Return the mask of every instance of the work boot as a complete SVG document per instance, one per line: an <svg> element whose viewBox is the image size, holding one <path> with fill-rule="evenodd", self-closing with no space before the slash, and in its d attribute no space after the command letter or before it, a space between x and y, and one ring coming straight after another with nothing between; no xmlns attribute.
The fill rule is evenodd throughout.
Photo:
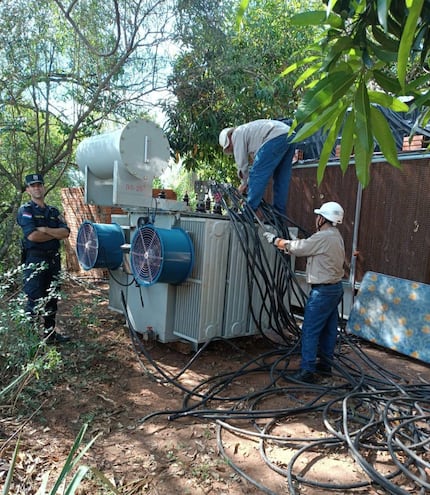
<svg viewBox="0 0 430 495"><path fill-rule="evenodd" d="M52 329L50 331L49 329L44 331L43 336L43 340L48 344L61 344L70 341L70 337L61 334Z"/></svg>
<svg viewBox="0 0 430 495"><path fill-rule="evenodd" d="M308 383L314 383L317 381L317 377L314 373L307 370L302 369L298 371L287 376L293 380Z"/></svg>
<svg viewBox="0 0 430 495"><path fill-rule="evenodd" d="M332 374L332 370L330 365L325 362L317 362L316 367L316 372L321 375L327 376L331 376Z"/></svg>

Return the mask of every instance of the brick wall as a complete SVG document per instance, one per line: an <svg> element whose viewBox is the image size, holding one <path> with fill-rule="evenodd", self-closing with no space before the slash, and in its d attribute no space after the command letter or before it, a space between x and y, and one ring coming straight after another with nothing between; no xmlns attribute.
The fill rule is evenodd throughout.
<svg viewBox="0 0 430 495"><path fill-rule="evenodd" d="M428 145L429 144L428 142L423 135L414 135L411 140L408 135L403 138L403 146L402 150L405 151L412 151L421 150L425 149Z"/></svg>

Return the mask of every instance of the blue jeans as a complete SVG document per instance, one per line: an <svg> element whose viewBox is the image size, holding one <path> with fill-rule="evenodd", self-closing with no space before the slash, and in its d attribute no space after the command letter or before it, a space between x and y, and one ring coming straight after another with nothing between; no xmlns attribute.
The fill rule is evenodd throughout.
<svg viewBox="0 0 430 495"><path fill-rule="evenodd" d="M294 136L289 137L285 134L268 141L259 149L254 158L253 164L249 174L247 203L253 210L257 210L263 197L267 185L273 175L273 205L281 214L285 215L292 169L292 162L295 150L295 146L290 143Z"/></svg>
<svg viewBox="0 0 430 495"><path fill-rule="evenodd" d="M316 368L317 355L323 361L330 363L333 359L334 351L336 345L338 322L339 317L338 312L338 307L343 295L343 287L341 281L336 284L328 285L320 285L312 289L309 295L305 307L304 320L302 328L301 347L301 369L314 372Z"/></svg>

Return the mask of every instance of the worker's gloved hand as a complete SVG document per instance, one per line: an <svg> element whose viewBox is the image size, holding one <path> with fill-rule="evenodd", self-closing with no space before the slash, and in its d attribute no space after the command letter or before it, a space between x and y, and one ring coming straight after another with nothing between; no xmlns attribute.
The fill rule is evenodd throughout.
<svg viewBox="0 0 430 495"><path fill-rule="evenodd" d="M248 185L246 184L241 184L238 188L239 193L243 194L241 195L246 195L247 193Z"/></svg>
<svg viewBox="0 0 430 495"><path fill-rule="evenodd" d="M263 233L263 235L267 241L267 242L271 244L275 244L276 239L277 239L276 235L270 232L267 231Z"/></svg>

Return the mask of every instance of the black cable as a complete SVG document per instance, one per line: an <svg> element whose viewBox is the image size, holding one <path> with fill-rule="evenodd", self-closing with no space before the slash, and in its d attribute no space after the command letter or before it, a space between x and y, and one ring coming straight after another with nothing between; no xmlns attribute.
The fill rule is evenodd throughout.
<svg viewBox="0 0 430 495"><path fill-rule="evenodd" d="M140 340L130 321L128 323L135 352L149 362L154 370L150 374L160 382L172 384L184 394L181 407L176 410L154 412L144 417L142 423L162 414L169 420L192 418L217 422L219 451L234 470L265 493L274 494L273 490L264 486L242 470L229 458L223 444L222 429L237 429L243 437L259 438L261 458L268 468L287 478L291 493L297 493L297 484L307 484L327 490L347 490L375 484L395 495L408 493L395 483L400 473L404 478L401 483L420 493L424 493L429 483L427 478L429 445L427 428L423 426L429 419L430 386L425 383L410 385L400 375L387 370L364 352L358 339L351 337L340 327L332 368L333 374L321 383L310 385L292 382L288 372L292 361L299 356L300 328L292 311L291 301L298 301L298 310L303 309L306 298L291 267L291 260L280 251L269 261L261 236L261 226L254 213L244 206L243 197L231 188L221 187L224 207L229 215L233 232L242 251L247 269L246 282L252 320L266 343L273 348L248 358L232 340L219 337L207 341L178 373L173 375L161 367L153 358L148 348ZM296 461L309 451L322 455L335 448L341 449L355 460L369 479L349 484L318 482L293 471ZM202 381L190 388L181 382L187 371L196 364L206 350L217 341L230 346L246 360L234 371L223 371ZM317 415L326 431L325 439L290 437L270 434L276 425L293 418L305 421L309 414ZM262 203L263 224L287 237L289 219L272 211L269 205ZM296 450L286 470L267 457L267 441L283 448L293 445ZM388 454L392 471L388 476L380 472L376 464L369 462L364 452ZM244 384L254 382L257 375L267 378L260 388L247 390ZM231 424L253 424L253 432ZM252 306L253 296L260 300L258 307ZM272 330L278 339L269 338L268 329ZM125 301L123 301L125 315L128 320Z"/></svg>
<svg viewBox="0 0 430 495"><path fill-rule="evenodd" d="M217 433L217 439L218 449L222 457L227 461L228 465L242 477L252 484L264 493L268 495L277 495L277 493L269 489L261 483L256 480L245 472L244 470L240 469L238 465L232 461L226 453L222 439L222 430L218 424Z"/></svg>
<svg viewBox="0 0 430 495"><path fill-rule="evenodd" d="M257 327L262 328L262 312L267 313L270 317L271 326L279 336L285 339L285 331L291 332L293 336L297 336L299 332L295 318L292 317L290 309L286 307L284 301L285 296L296 277L291 269L290 257L280 252L275 257L275 263L273 267L268 261L267 256L261 246L261 241L258 235L259 224L255 222L254 213L248 208L244 208L239 214L236 210L240 206L234 194L233 199L237 201L234 207L227 210L247 263L248 269L248 286L250 293L250 300L252 300L252 290L257 289L262 302L258 316L251 304L250 308L252 317ZM301 288L296 282L295 293L299 295ZM251 290L250 279L253 283Z"/></svg>

